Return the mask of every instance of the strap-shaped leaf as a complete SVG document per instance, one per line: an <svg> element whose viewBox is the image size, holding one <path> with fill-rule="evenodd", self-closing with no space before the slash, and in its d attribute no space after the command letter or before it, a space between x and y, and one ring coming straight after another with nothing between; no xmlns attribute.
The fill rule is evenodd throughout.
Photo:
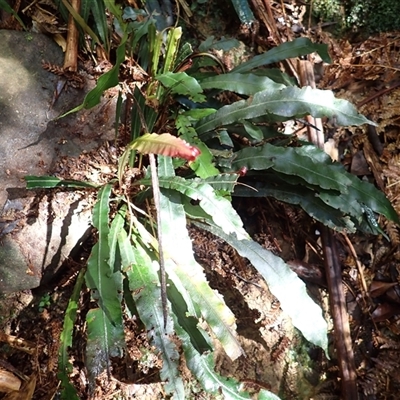
<svg viewBox="0 0 400 400"><path fill-rule="evenodd" d="M271 185L271 183L257 182L259 183L249 185L250 187L238 185L235 189L234 196L245 197L272 197L278 200L291 204L299 205L306 212L312 217L321 222L330 228L341 231L345 229L349 232L355 232L355 227L345 215L337 209L330 206L319 198L314 191L306 187L302 187L281 183L279 186Z"/></svg>
<svg viewBox="0 0 400 400"><path fill-rule="evenodd" d="M166 270L169 277L186 302L190 314L198 319L201 315L224 348L225 352L234 360L242 354L242 350L235 337L236 328L234 315L227 307L218 293L211 289L206 279L203 269L194 259L191 241L186 228L186 215L180 199L180 194L175 191L163 189L160 198L163 240L166 259ZM171 172L172 166L171 159L163 157L159 159L159 170L161 174ZM159 176L160 180L172 177Z"/></svg>
<svg viewBox="0 0 400 400"><path fill-rule="evenodd" d="M297 148L296 153L309 157L321 166L326 164L331 171L335 171L335 174L339 173L346 177L350 182L345 192L341 191L340 205L336 207L354 216L361 211L358 205L353 204L356 202L360 205L366 205L375 212L383 215L388 219L400 224L398 215L385 195L372 184L361 180L356 176L347 172L341 163L332 163L331 159L325 152L314 146L304 146ZM332 206L337 199L329 197L329 193L320 196L323 200ZM352 212L348 208L353 206L356 212ZM345 204L349 205L346 210Z"/></svg>
<svg viewBox="0 0 400 400"><path fill-rule="evenodd" d="M74 400L79 400L76 390L69 380L69 375L72 371L73 367L69 360L68 348L72 346L72 338L76 320L76 316L78 308L78 304L81 288L83 284L85 271L83 268L79 273L75 284L73 292L69 300L67 309L66 309L64 317L63 329L60 336L60 344L58 364L59 368L58 378L60 379L62 390L62 398Z"/></svg>
<svg viewBox="0 0 400 400"><path fill-rule="evenodd" d="M99 192L98 199L93 210L93 225L98 229L98 241L93 247L88 261L87 270L85 278L88 288L97 290L99 299L99 305L113 324L115 326L119 326L122 330L122 313L118 289L121 279L119 272L114 272L114 267L109 265L110 254L109 237L109 201L112 185L107 183Z"/></svg>
<svg viewBox="0 0 400 400"><path fill-rule="evenodd" d="M159 183L160 187L174 189L194 200L198 200L200 205L204 210L208 214L212 217L214 223L221 227L227 234L234 232L241 238L247 238L249 237L246 231L244 230L242 221L235 210L234 210L230 201L222 196L218 196L212 186L199 179L186 179L177 176L173 177L165 177L159 176ZM141 180L140 182L144 184L150 185L150 180Z"/></svg>
<svg viewBox="0 0 400 400"><path fill-rule="evenodd" d="M328 46L324 44L316 44L312 42L307 38L301 37L289 42L284 43L270 50L263 54L254 57L250 60L241 64L232 70L232 72L244 73L261 66L278 62L290 58L294 58L317 52L325 63L330 63L331 61L328 51Z"/></svg>
<svg viewBox="0 0 400 400"><path fill-rule="evenodd" d="M68 187L73 188L96 188L100 186L91 182L87 182L72 180L63 180L53 176L25 176L26 185L27 189L44 188Z"/></svg>
<svg viewBox="0 0 400 400"><path fill-rule="evenodd" d="M183 382L180 376L179 369L179 354L174 339L174 329L169 307L168 306L167 324L164 331L164 322L158 273L158 264L147 253L145 249L137 242L132 245L125 231L121 229L118 241L123 267L129 282L129 287L132 293L138 313L148 332L149 337L156 347L160 350L163 360L163 365L160 373L161 377L166 383L165 389L169 393L174 393L175 398L185 400Z"/></svg>
<svg viewBox="0 0 400 400"><path fill-rule="evenodd" d="M198 319L201 315L222 345L228 356L233 360L244 354L236 338L236 329L235 318L233 314L225 304L222 298L218 293L211 289L207 281L202 267L194 260L189 237L182 243L182 237L176 238L176 233L174 228L171 239L166 246L166 254L169 259L166 263L166 270L168 275L188 305L188 313ZM174 245L170 244L175 237ZM179 240L179 246L175 245Z"/></svg>
<svg viewBox="0 0 400 400"><path fill-rule="evenodd" d="M266 144L262 146L253 148L249 147L235 153L235 158L231 165L232 171L243 166L253 170L264 170L271 169L277 171L269 178L261 176L257 184L257 176L252 177L246 182L256 189L260 189L260 193L251 192L242 188L237 188L237 193L246 191L249 196L258 196L262 193L293 204L299 204L313 217L331 227L341 229L345 228L354 231L353 223L344 219L338 224L339 215L336 210L341 210L342 217L350 216L356 225L360 225L365 216L362 208L364 204L374 211L399 224L398 215L385 195L373 185L347 172L341 164L333 162L327 154L314 146L305 146L293 148L285 148ZM315 198L313 199L309 189L314 193ZM265 179L269 182L269 186L264 184ZM292 190L289 186L288 183L294 185ZM321 201L325 203L328 207L322 206ZM326 214L332 212L331 218ZM303 185L304 189L300 189Z"/></svg>
<svg viewBox="0 0 400 400"><path fill-rule="evenodd" d="M230 193L233 191L237 183L237 179L239 178L239 174L235 173L230 173L232 174L219 174L219 175L207 178L205 181L206 182L212 186L215 190L221 190Z"/></svg>
<svg viewBox="0 0 400 400"><path fill-rule="evenodd" d="M110 251L109 260L109 264L112 269L116 269L114 267L116 258L116 254L118 243L118 236L121 230L124 229L124 226L126 218L126 210L127 206L123 205L118 211L115 216L111 224L111 228L110 229L108 238Z"/></svg>
<svg viewBox="0 0 400 400"><path fill-rule="evenodd" d="M272 294L278 298L282 308L291 318L294 326L300 330L306 339L322 348L327 354L327 324L322 315L321 309L314 302L307 293L305 285L283 260L253 241L248 239L238 240L235 234L227 235L218 227L195 222L194 224L220 237L237 250L242 257L246 257L264 278Z"/></svg>
<svg viewBox="0 0 400 400"><path fill-rule="evenodd" d="M352 104L345 100L335 98L332 91L326 90L313 89L309 87L300 88L292 86L281 90L276 90L271 88L258 92L251 98L244 100L222 107L215 113L201 119L195 126L196 131L200 135L222 126L238 122L242 119L250 119L258 117L268 113L273 115L287 118L300 117L307 115L311 115L315 117L328 117L334 119L338 125L359 125L367 123L374 124L366 118L357 112L356 108Z"/></svg>
<svg viewBox="0 0 400 400"><path fill-rule="evenodd" d="M86 1L81 2L81 14L86 23L88 22L89 13L89 9L91 10L93 15L94 21L101 40L101 42L104 46L107 53L109 55L110 45L110 38L111 34L107 20L107 14L105 8L105 1L96 2ZM107 1L107 3L114 3L111 1ZM85 10L85 17L83 14L83 10ZM114 11L119 8L114 7ZM122 12L119 10L119 16ZM118 14L113 14L117 16Z"/></svg>
<svg viewBox="0 0 400 400"><path fill-rule="evenodd" d="M156 76L156 77L165 87L169 88L174 93L188 96L196 102L205 102L205 97L202 93L202 88L196 79L188 75L184 72L167 72Z"/></svg>
<svg viewBox="0 0 400 400"><path fill-rule="evenodd" d="M273 80L267 77L253 74L229 73L225 74L217 75L203 79L199 82L203 90L208 89L216 89L227 90L245 95L253 95L256 93L269 88L273 88L276 90L284 89L286 86L282 84L274 82Z"/></svg>
<svg viewBox="0 0 400 400"><path fill-rule="evenodd" d="M98 79L96 87L87 93L82 104L62 115L64 117L69 114L79 111L83 109L88 109L93 107L100 103L101 96L103 95L104 91L119 84L119 72L120 64L124 61L125 57L125 53L126 41L129 35L125 32L118 47L116 51L117 56L115 64L111 70L105 73Z"/></svg>
<svg viewBox="0 0 400 400"><path fill-rule="evenodd" d="M93 224L98 230L98 241L93 247L88 261L87 270L85 277L87 287L97 291L100 308L96 309L90 310L86 318L88 326L88 339L86 349L87 359L87 363L91 384L94 384L95 379L99 374L105 370L109 371L109 358L112 356L121 356L125 344L121 306L118 291L118 285L120 289L121 277L120 272L114 272L114 265L112 269L108 262L110 257L109 234L109 201L112 185L107 183L99 192L98 199L93 210Z"/></svg>
<svg viewBox="0 0 400 400"><path fill-rule="evenodd" d="M287 148L275 146L268 143L259 147L248 147L235 153L235 160L232 164L232 168L236 170L244 166L249 169L260 170L271 168L287 175L295 175L300 177L310 184L326 189L335 190L342 193L346 193L351 182L350 178L343 173L343 169L338 169L332 162L328 163L321 163L320 161L304 155L299 148Z"/></svg>
<svg viewBox="0 0 400 400"><path fill-rule="evenodd" d="M86 367L88 371L90 385L94 387L96 378L104 371L110 372L109 365L109 357L122 357L125 345L124 332L122 328L122 324L116 325L111 322L109 316L100 308L89 310L86 318L88 334L86 348Z"/></svg>
<svg viewBox="0 0 400 400"><path fill-rule="evenodd" d="M349 174L352 178L351 179L352 181L348 195L350 200L356 198L358 202L362 203L369 207L372 211L384 215L388 219L393 221L398 224L400 224L399 216L396 211L393 207L390 202L382 192L378 190L375 186L368 182L362 181L357 177L353 175Z"/></svg>
<svg viewBox="0 0 400 400"><path fill-rule="evenodd" d="M176 332L181 341L185 356L186 363L188 367L201 384L204 389L210 393L215 394L222 392L224 399L237 400L241 400L250 399L249 394L241 389L241 384L235 380L226 378L221 376L215 372L215 366L214 357L212 353L199 354L192 344L189 335L176 323ZM271 393L267 392L272 395L269 399L274 400L279 400L279 398ZM267 396L263 398L268 399Z"/></svg>
<svg viewBox="0 0 400 400"><path fill-rule="evenodd" d="M208 334L200 327L198 318L192 317L188 311L186 302L170 278L168 281L167 290L168 298L170 301L174 320L174 328L178 325L184 329L190 337L190 341L197 351L201 354L207 351L213 351L213 348L211 340ZM175 321L176 317L177 321Z"/></svg>

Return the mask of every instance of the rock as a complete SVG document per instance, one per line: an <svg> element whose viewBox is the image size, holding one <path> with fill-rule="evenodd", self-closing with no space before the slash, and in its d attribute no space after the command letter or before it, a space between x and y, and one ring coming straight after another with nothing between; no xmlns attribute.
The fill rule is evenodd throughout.
<svg viewBox="0 0 400 400"><path fill-rule="evenodd" d="M24 175L50 175L56 162L63 156L76 157L83 151L90 151L114 136L113 118L108 117L114 115L114 101L104 100L97 107L59 119L54 119L82 103L85 94L96 84L86 76L85 90L71 89L64 91L52 107L54 89L59 77L42 68L42 61L62 66L63 56L61 49L47 35L0 30L0 211L0 293L4 293L33 288L39 286L43 279L48 280L85 235L90 226L90 210L85 209L84 197L71 191L29 191L25 190Z"/></svg>

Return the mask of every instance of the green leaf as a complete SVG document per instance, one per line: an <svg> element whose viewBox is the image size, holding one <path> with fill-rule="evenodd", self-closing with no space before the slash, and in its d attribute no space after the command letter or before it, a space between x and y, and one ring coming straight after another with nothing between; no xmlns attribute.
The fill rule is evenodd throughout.
<svg viewBox="0 0 400 400"><path fill-rule="evenodd" d="M296 152L301 156L305 156L311 159L320 166L324 165L329 167L326 173L332 176L332 174L342 174L349 182L346 187L345 190L341 189L341 198L339 199L332 197L329 201L329 192L320 196L324 201L333 206L335 200L339 200L341 204L337 207L350 213L349 207L354 207L357 213L352 213L355 217L361 210L355 202L366 205L375 212L383 215L388 219L400 224L399 216L390 202L383 193L370 183L362 180L346 171L342 164L332 162L330 157L323 151L314 146L310 145L297 148ZM336 194L332 194L332 196L337 196Z"/></svg>
<svg viewBox="0 0 400 400"><path fill-rule="evenodd" d="M98 308L89 310L86 319L88 336L87 337L85 364L89 377L89 385L94 386L96 378L105 370L110 375L109 361L110 357L122 357L125 346L124 333L121 326L112 324L109 318L102 309Z"/></svg>
<svg viewBox="0 0 400 400"><path fill-rule="evenodd" d="M175 27L170 29L169 29L167 37L166 46L166 51L164 59L163 72L168 73L174 69L175 61L178 53L179 45L180 40L182 35L182 27Z"/></svg>
<svg viewBox="0 0 400 400"><path fill-rule="evenodd" d="M276 83L270 78L253 74L246 74L234 73L230 73L217 75L200 80L199 83L203 90L210 89L216 89L227 90L245 95L252 95L263 90L268 89L280 90L285 88L286 86L280 83Z"/></svg>
<svg viewBox="0 0 400 400"><path fill-rule="evenodd" d="M175 328L178 325L184 329L190 337L190 341L197 351L202 354L207 351L212 351L213 349L211 341L207 333L197 324L199 323L198 319L190 315L188 311L187 305L184 299L172 281L168 278L167 295L171 303L172 312L177 320L174 324Z"/></svg>
<svg viewBox="0 0 400 400"><path fill-rule="evenodd" d="M321 222L330 228L341 231L345 229L350 232L355 232L355 226L346 218L344 214L336 209L331 207L320 199L313 190L305 187L281 183L277 186L273 185L269 182L266 183L262 182L253 183L249 182L249 187L237 185L233 195L240 197L272 197L286 203L298 205L313 218Z"/></svg>
<svg viewBox="0 0 400 400"><path fill-rule="evenodd" d="M128 206L123 205L117 212L112 222L108 237L110 253L109 251L109 258L108 262L110 266L114 266L116 261L116 255L118 243L118 236L120 231L124 229L125 222L127 218L126 211Z"/></svg>
<svg viewBox="0 0 400 400"><path fill-rule="evenodd" d="M124 271L129 281L129 288L131 291L141 320L146 327L150 339L161 353L163 360L163 365L160 374L162 380L166 381L165 390L169 393L174 393L174 398L184 400L184 391L183 382L180 376L179 367L179 354L175 343L174 328L171 318L171 314L170 307L168 307L167 324L164 331L164 322L158 273L158 265L149 255L146 249L134 239L136 243L132 245L125 231L121 230L118 239L119 247Z"/></svg>
<svg viewBox="0 0 400 400"><path fill-rule="evenodd" d="M203 179L206 179L213 176L217 175L220 171L214 166L213 159L213 155L210 150L206 145L206 144L197 138L192 141L199 149L201 153L196 159L189 164L190 168L195 172L197 176Z"/></svg>
<svg viewBox="0 0 400 400"><path fill-rule="evenodd" d="M346 193L351 182L348 176L344 174L342 169L335 168L331 160L330 164L320 162L312 158L305 156L299 148L287 148L275 146L268 143L259 147L248 147L235 153L235 160L232 164L232 169L237 170L243 167L255 170L264 170L270 168L290 176L295 175L300 177L310 184L326 189L335 190L342 193Z"/></svg>
<svg viewBox="0 0 400 400"><path fill-rule="evenodd" d="M240 123L242 123L247 133L250 137L252 139L259 141L263 140L264 136L264 134L262 130L258 127L257 126L252 124L252 123L245 120L241 120Z"/></svg>
<svg viewBox="0 0 400 400"><path fill-rule="evenodd" d="M198 200L201 208L212 217L214 223L221 227L227 234L234 232L236 232L240 238L247 238L249 237L246 231L244 230L242 221L232 206L230 201L216 194L212 186L199 179L186 179L176 176L174 177L159 177L159 183L160 187L174 189L194 200ZM150 184L150 180L141 180L141 184Z"/></svg>
<svg viewBox="0 0 400 400"><path fill-rule="evenodd" d="M26 185L27 189L44 188L68 187L73 188L98 188L100 185L89 182L85 182L72 180L63 180L53 176L25 176Z"/></svg>
<svg viewBox="0 0 400 400"><path fill-rule="evenodd" d="M324 62L330 63L331 61L328 51L328 46L324 44L318 44L312 43L307 37L301 37L289 42L284 43L270 50L263 54L254 57L250 60L241 64L232 70L232 72L243 73L250 71L261 66L278 62L285 60L289 58L294 58L306 55L314 52L318 53Z"/></svg>
<svg viewBox="0 0 400 400"><path fill-rule="evenodd" d="M114 3L106 0L98 1L84 0L81 5L81 11L83 6L88 5L87 7L90 8L93 14L94 23L96 24L97 32L98 32L103 44L106 51L107 55L109 55L110 47L110 30L107 21L107 16L105 8L105 3ZM85 23L89 20L85 19ZM113 14L115 16L117 15Z"/></svg>
<svg viewBox="0 0 400 400"><path fill-rule="evenodd" d="M358 202L362 203L369 207L373 211L380 214L384 215L388 219L393 221L397 224L400 224L399 216L396 211L393 207L390 202L382 192L378 190L375 186L368 182L362 181L357 177L350 174L352 182L349 191L348 195L350 199L356 198Z"/></svg>
<svg viewBox="0 0 400 400"><path fill-rule="evenodd" d="M193 101L201 103L205 101L205 97L202 93L202 89L197 80L183 72L167 72L156 76L156 77L165 87L170 88L172 93L189 96Z"/></svg>
<svg viewBox="0 0 400 400"><path fill-rule="evenodd" d="M118 4L113 0L103 0L106 7L111 13L112 16L117 18L118 21L121 27L124 26L124 21L122 17L123 12L122 11L121 5L118 3Z"/></svg>
<svg viewBox="0 0 400 400"><path fill-rule="evenodd" d="M122 322L122 314L120 300L118 293L118 287L120 283L120 272L114 272L114 265L109 266L110 255L109 236L109 198L111 191L112 185L107 184L99 191L98 198L93 210L93 225L98 229L98 241L93 247L88 262L87 272L85 277L88 288L97 290L99 297L99 302L100 306L114 326L120 328L123 335ZM113 260L115 255L111 255Z"/></svg>
<svg viewBox="0 0 400 400"><path fill-rule="evenodd" d="M115 64L111 70L101 75L97 82L96 87L89 92L86 96L82 104L78 106L64 114L58 118L64 117L72 113L77 112L83 109L88 109L93 107L100 103L101 97L103 95L104 91L119 84L119 68L122 62L125 60L126 42L129 34L125 33L121 40L121 42L116 51L117 56Z"/></svg>
<svg viewBox="0 0 400 400"><path fill-rule="evenodd" d="M247 258L264 278L271 292L281 302L281 307L291 318L294 326L301 331L305 338L314 344L320 346L328 355L327 348L328 343L327 336L327 324L322 315L320 307L308 296L304 282L296 275L283 260L264 248L254 241L247 239L238 240L235 234L228 235L218 227L204 224L198 222L194 222L195 225L212 233L220 237L237 250L241 256Z"/></svg>
<svg viewBox="0 0 400 400"><path fill-rule="evenodd" d="M338 125L359 125L367 123L375 125L374 123L358 113L354 106L346 100L336 99L331 91L325 90L313 89L309 87L300 88L296 87L288 87L281 90L275 90L270 88L256 93L254 97L224 106L215 113L200 120L195 126L196 131L200 136L205 133L222 126L235 123L242 119L250 119L258 117L268 113L290 119L294 117L302 117L306 115L311 115L315 117L328 117L334 119Z"/></svg>
<svg viewBox="0 0 400 400"><path fill-rule="evenodd" d="M258 69L252 72L256 75L268 77L276 83L284 84L286 86L297 86L297 81L295 77L290 76L284 72L277 68L270 68L266 69Z"/></svg>
<svg viewBox="0 0 400 400"><path fill-rule="evenodd" d="M108 184L99 191L98 198L93 210L93 224L98 230L98 241L93 247L88 262L85 278L87 287L92 289L92 297L97 300L101 308L90 310L86 318L88 326L88 338L86 350L87 366L90 384L94 385L96 377L106 369L109 375L109 361L110 357L122 356L122 350L125 345L121 305L118 290L123 289L120 271L114 271L115 265L109 265L110 258L114 263L115 257L115 248L114 253L110 253L109 238L109 201L112 185Z"/></svg>
<svg viewBox="0 0 400 400"><path fill-rule="evenodd" d="M17 20L23 28L25 30L27 30L27 28L21 19L11 6L10 6L6 0L0 0L0 9L2 9L8 13L13 15Z"/></svg>
<svg viewBox="0 0 400 400"><path fill-rule="evenodd" d="M204 181L212 186L215 190L222 191L229 193L233 192L234 189L237 183L237 181L239 177L239 175L234 173L229 173L231 174L220 174L216 176L210 177L204 180Z"/></svg>
<svg viewBox="0 0 400 400"><path fill-rule="evenodd" d="M94 42L99 44L101 47L101 42L97 36L92 30L86 23L79 13L72 6L69 2L68 0L61 0L64 6L73 17L76 24L80 26L84 31L86 33L91 37Z"/></svg>
<svg viewBox="0 0 400 400"><path fill-rule="evenodd" d="M215 372L215 368L214 355L211 353L200 354L192 344L189 336L185 330L180 327L178 323L176 323L176 332L182 343L185 356L186 363L189 369L198 380L207 392L213 394L218 394L221 390L225 399L240 400L248 399L250 398L249 394L241 389L241 384L233 379L229 379L221 376ZM275 395L271 400L280 400Z"/></svg>
<svg viewBox="0 0 400 400"><path fill-rule="evenodd" d="M216 337L221 343L229 357L235 359L242 354L242 350L235 336L235 319L233 314L227 307L218 294L210 288L205 276L203 269L194 259L191 241L186 228L186 217L180 198L180 194L174 191L165 189L161 191L160 204L162 223L163 241L166 258L166 271L170 279L185 300L190 314L198 319L201 315ZM163 157L159 159L159 180L172 178L163 174L171 171L172 164L170 159Z"/></svg>
<svg viewBox="0 0 400 400"><path fill-rule="evenodd" d="M60 379L62 390L61 398L64 399L79 400L76 390L70 382L69 379L69 375L72 371L73 367L69 360L68 348L72 346L72 337L74 328L76 321L76 316L78 308L78 304L80 293L84 280L85 271L83 268L79 273L75 284L73 292L69 300L67 308L64 317L63 329L60 336L59 360L58 363L58 378Z"/></svg>
<svg viewBox="0 0 400 400"><path fill-rule="evenodd" d="M146 99L137 86L136 85L133 94L134 99L131 111L131 140L137 139L144 132L152 132L157 116L156 112L151 106L146 105ZM146 127L142 126L142 116L146 123Z"/></svg>
<svg viewBox="0 0 400 400"><path fill-rule="evenodd" d="M178 115L176 122L176 126L178 130L180 137L190 143L192 143L197 146L200 150L200 155L194 161L189 164L191 169L196 173L196 175L204 179L215 175L219 174L219 170L214 166L213 162L213 156L206 144L197 137L197 134L193 127L192 128L191 119L193 114L185 114L187 113ZM201 113L201 115L204 116L210 114ZM194 113L194 115L199 115L200 113Z"/></svg>
<svg viewBox="0 0 400 400"><path fill-rule="evenodd" d="M193 49L191 44L189 42L185 42L180 48L176 57L174 65L174 70L182 63L186 60L190 58L190 57L193 53Z"/></svg>

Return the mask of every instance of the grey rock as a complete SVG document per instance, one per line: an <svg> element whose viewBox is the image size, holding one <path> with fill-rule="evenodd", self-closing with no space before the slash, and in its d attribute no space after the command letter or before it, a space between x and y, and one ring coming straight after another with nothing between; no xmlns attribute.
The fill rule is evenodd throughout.
<svg viewBox="0 0 400 400"><path fill-rule="evenodd" d="M52 273L58 271L64 261L85 236L90 226L90 210L86 209L84 197L73 192L29 191L25 190L24 175L49 175L61 156L76 157L83 151L90 151L114 135L113 119L115 103L104 99L101 104L90 110L85 110L60 119L55 118L82 103L84 96L94 85L94 81L87 76L84 90L71 89L62 93L52 107L54 89L59 78L42 68L42 61L62 66L63 54L58 45L45 35L12 31L0 30L0 211L0 294L37 287L41 282L51 279Z"/></svg>

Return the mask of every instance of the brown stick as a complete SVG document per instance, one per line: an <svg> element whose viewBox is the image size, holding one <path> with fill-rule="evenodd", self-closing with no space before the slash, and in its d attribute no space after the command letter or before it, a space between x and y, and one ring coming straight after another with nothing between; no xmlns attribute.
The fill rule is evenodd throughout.
<svg viewBox="0 0 400 400"><path fill-rule="evenodd" d="M358 400L358 395L356 381L356 372L350 330L342 282L342 273L337 248L337 242L331 230L322 225L320 225L324 256L324 260L329 292L330 307L334 328L335 344L338 360L341 379L341 392L343 400Z"/></svg>
<svg viewBox="0 0 400 400"><path fill-rule="evenodd" d="M331 230L320 223L319 227L321 234L323 249L325 267L329 293L330 307L334 328L335 345L337 354L341 379L341 392L343 400L358 400L358 395L356 381L356 372L348 316L342 282L342 274L337 247L337 242ZM315 82L312 64L308 61L298 61L298 67L301 85L303 86L308 85L315 89ZM314 118L313 126L319 127L316 129L308 126L309 140L322 149L324 145L324 137L322 124L320 118Z"/></svg>
<svg viewBox="0 0 400 400"><path fill-rule="evenodd" d="M65 57L64 62L64 70L68 71L72 71L76 72L78 68L77 61L79 34L79 32L73 17L70 13L68 23L68 29L66 49ZM80 0L71 0L71 5L78 14L80 10Z"/></svg>

